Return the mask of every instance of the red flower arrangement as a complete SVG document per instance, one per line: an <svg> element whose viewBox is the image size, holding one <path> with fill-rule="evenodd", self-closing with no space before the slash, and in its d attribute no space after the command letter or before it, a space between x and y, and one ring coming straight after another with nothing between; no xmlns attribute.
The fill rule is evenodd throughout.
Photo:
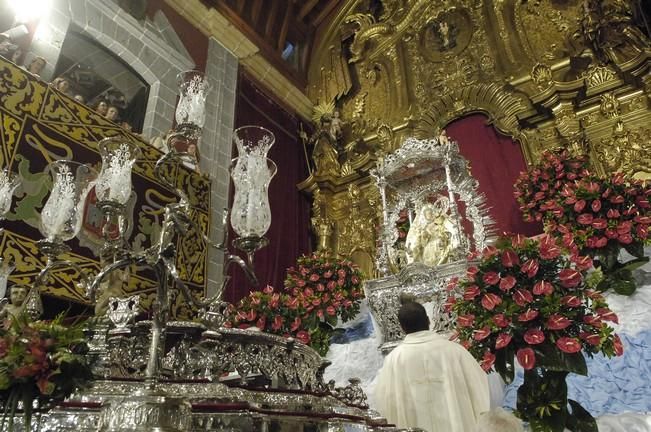
<svg viewBox="0 0 651 432"><path fill-rule="evenodd" d="M561 240L565 247L597 259L595 265L602 270L604 277L597 289L605 290L612 286L617 293L629 295L635 291L635 284L631 271L649 261L644 255L644 244L650 242L649 229L651 224L650 185L638 180L624 178L623 174L617 173L606 179L593 175L585 168L587 157L583 156L573 157L565 150L544 153L540 164L527 173L522 173L515 185L515 196L526 221L543 221L546 232ZM618 256L622 247L636 258L626 263L619 263Z"/></svg>
<svg viewBox="0 0 651 432"><path fill-rule="evenodd" d="M62 400L70 395L74 390L87 384L93 378L85 355L88 349L81 326L67 327L62 326L60 317L51 322L41 321L31 321L23 315L11 319L0 331L0 400L4 409L4 415L8 415L8 431L13 430L13 417L19 403L21 403L26 425L25 430L29 431L34 400L42 407L53 400ZM2 426L6 420L3 416L0 429L4 430Z"/></svg>
<svg viewBox="0 0 651 432"><path fill-rule="evenodd" d="M283 292L277 292L272 286L267 286L261 291L252 292L236 305L231 305L227 311L228 319L226 326L245 329L254 326L263 331L288 337L294 337L302 342L311 346L322 355L326 355L329 345L329 340L339 319L345 322L355 317L359 311L359 304L363 297L362 282L363 277L359 269L351 261L334 259L322 254L309 255L298 258L297 267L288 269Z"/></svg>
<svg viewBox="0 0 651 432"><path fill-rule="evenodd" d="M478 265L470 267L465 278L448 288L459 293L450 296L446 304L447 310L456 312L456 334L461 344L469 350L486 371L496 370L508 384L514 378L514 357L525 371L525 383L518 391L518 412L523 419L539 424L551 424L563 418L560 426L537 430L562 431L566 424L576 419L575 414L594 421L576 402L571 401L572 415L568 412L567 403L545 404L548 400L567 401L567 388L564 384L565 375L570 372L586 375L587 369L584 356L602 353L608 356L621 355L623 351L621 341L606 322L617 322L617 316L611 311L600 293L586 288L585 277L592 264L592 258L575 254L565 255L552 236L545 235L538 241L518 236L500 239L497 246L489 246L483 251ZM550 384L542 388L556 389L557 393L543 392L539 384L544 383ZM562 378L563 384L556 382Z"/></svg>

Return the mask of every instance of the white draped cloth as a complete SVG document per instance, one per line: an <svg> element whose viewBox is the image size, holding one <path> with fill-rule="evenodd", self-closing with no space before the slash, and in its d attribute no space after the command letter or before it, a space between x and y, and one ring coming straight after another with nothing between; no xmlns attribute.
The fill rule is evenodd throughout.
<svg viewBox="0 0 651 432"><path fill-rule="evenodd" d="M490 408L490 398L487 376L470 353L461 346L434 332L428 331L421 331L407 335L402 343L395 348L386 358L379 374L375 391L375 401L379 412L391 423L403 428L420 428L430 432L471 432L475 430L478 416Z"/></svg>

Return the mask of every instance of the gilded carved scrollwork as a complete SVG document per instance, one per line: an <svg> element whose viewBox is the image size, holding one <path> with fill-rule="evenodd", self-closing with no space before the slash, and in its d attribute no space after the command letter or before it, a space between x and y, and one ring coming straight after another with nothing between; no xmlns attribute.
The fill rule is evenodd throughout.
<svg viewBox="0 0 651 432"><path fill-rule="evenodd" d="M343 130L343 145L339 173L307 180L299 187L312 190L316 182L321 190L329 190L328 205L337 222L332 244L347 246L342 237L341 213L349 214L352 209L346 190L349 183L362 185L376 161L410 136L425 138L434 137L449 123L474 112L484 112L497 129L519 141L526 161L533 162L547 149L563 146L574 152L589 152L593 166L601 173L623 167L646 173L643 160L633 169L634 159L619 153L607 164L603 155L606 142L623 138L624 131L613 131L613 122L620 118L624 120L629 141L647 135L640 129L651 121L648 97L651 89L651 59L648 42L635 26L623 0L571 0L564 2L545 0L447 0L439 2L428 0L359 0L346 3L323 34L323 38L308 77L310 94L337 95L336 103L347 123ZM323 77L345 61L351 78L350 88L339 80L329 83ZM610 39L600 46L594 43L607 34ZM341 63L330 58L336 51L341 53ZM334 93L335 86L346 91ZM315 104L324 101L313 97ZM628 157L631 166L622 161Z"/></svg>
<svg viewBox="0 0 651 432"><path fill-rule="evenodd" d="M601 140L594 145L594 149L601 163L605 166L608 171L618 171L625 172L640 178L651 179L651 130L647 127L640 127L633 130L629 129L621 119L618 119L612 129L612 135Z"/></svg>

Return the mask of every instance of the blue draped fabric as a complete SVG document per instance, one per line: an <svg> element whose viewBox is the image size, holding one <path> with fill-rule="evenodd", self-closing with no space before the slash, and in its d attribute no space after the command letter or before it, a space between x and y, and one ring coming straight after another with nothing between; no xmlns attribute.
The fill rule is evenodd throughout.
<svg viewBox="0 0 651 432"><path fill-rule="evenodd" d="M570 374L567 379L568 387L568 397L577 401L595 417L607 414L617 414L625 412L651 412L651 328L632 336L620 334L625 350L623 356L609 359L601 355L586 359L589 376ZM517 393L517 388L521 385L523 377L523 370L518 368L515 381L505 388L504 408L515 408Z"/></svg>

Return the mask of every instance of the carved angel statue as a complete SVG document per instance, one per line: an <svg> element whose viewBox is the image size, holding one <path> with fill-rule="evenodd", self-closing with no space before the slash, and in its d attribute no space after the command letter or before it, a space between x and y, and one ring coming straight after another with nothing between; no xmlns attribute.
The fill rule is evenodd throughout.
<svg viewBox="0 0 651 432"><path fill-rule="evenodd" d="M406 247L407 259L408 263L417 262L421 262L427 265L434 266L440 265L448 262L452 251L459 245L454 243L454 225L449 218L449 200L445 197L441 197L433 204L429 203L422 206L407 235L405 247Z"/></svg>
<svg viewBox="0 0 651 432"><path fill-rule="evenodd" d="M9 299L9 303L3 302L0 311L0 320L9 319L25 314L31 319L35 320L39 318L43 311L43 307L38 290L22 285L14 285L10 288Z"/></svg>

